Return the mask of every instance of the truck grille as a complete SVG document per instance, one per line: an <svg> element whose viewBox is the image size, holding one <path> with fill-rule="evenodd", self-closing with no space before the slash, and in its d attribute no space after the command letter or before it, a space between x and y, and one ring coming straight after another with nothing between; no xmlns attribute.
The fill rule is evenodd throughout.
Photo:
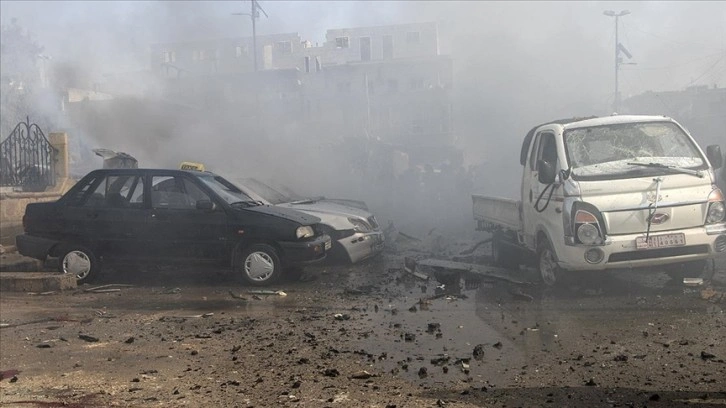
<svg viewBox="0 0 726 408"><path fill-rule="evenodd" d="M618 262L640 260L658 258L665 258L684 255L707 254L709 253L709 245L699 245L697 246L692 246L672 248L666 248L650 250L636 251L611 254L608 259L608 262Z"/></svg>

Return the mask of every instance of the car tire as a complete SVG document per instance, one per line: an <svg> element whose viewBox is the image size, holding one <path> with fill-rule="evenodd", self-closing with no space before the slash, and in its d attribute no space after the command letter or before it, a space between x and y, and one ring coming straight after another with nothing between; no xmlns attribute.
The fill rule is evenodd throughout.
<svg viewBox="0 0 726 408"><path fill-rule="evenodd" d="M80 245L69 244L63 246L60 252L58 267L59 272L63 273L74 274L77 279L77 284L89 283L95 280L98 276L100 272L100 264L95 254L87 247Z"/></svg>
<svg viewBox="0 0 726 408"><path fill-rule="evenodd" d="M538 244L537 251L537 270L539 274L539 278L541 283L548 287L554 287L562 278L563 272L557 264L556 261L556 254L547 238L542 238Z"/></svg>
<svg viewBox="0 0 726 408"><path fill-rule="evenodd" d="M268 244L255 244L241 250L236 267L244 283L254 286L265 286L274 284L280 279L282 272L282 264L277 249Z"/></svg>
<svg viewBox="0 0 726 408"><path fill-rule="evenodd" d="M682 282L684 278L696 278L703 277L705 269L707 265L707 260L699 260L695 261L691 261L668 265L664 266L663 269L672 281Z"/></svg>
<svg viewBox="0 0 726 408"><path fill-rule="evenodd" d="M517 251L507 244L503 234L498 232L493 235L491 244L492 258L495 265L509 269L518 269L519 265L519 261L517 257Z"/></svg>

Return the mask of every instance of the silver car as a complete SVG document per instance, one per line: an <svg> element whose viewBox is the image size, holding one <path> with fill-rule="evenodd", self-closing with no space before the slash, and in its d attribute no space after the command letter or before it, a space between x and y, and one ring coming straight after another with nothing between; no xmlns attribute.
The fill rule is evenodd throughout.
<svg viewBox="0 0 726 408"><path fill-rule="evenodd" d="M327 230L321 231L332 237L333 245L331 254L333 258L341 258L355 264L382 252L384 245L384 234L373 215L369 212L365 203L360 201L335 199L327 199L323 197L311 198L304 198L285 188L274 188L254 178L235 179L238 187L252 198L266 204L287 207L316 216L322 220L321 225Z"/></svg>

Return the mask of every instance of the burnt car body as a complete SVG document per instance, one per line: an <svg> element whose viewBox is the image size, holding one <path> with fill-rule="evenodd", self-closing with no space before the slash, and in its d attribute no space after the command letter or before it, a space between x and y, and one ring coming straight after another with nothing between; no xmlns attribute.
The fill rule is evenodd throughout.
<svg viewBox="0 0 726 408"><path fill-rule="evenodd" d="M369 212L365 203L360 201L340 199L329 199L322 197L309 198L303 197L284 187L272 186L253 178L234 179L240 189L255 199L279 207L297 210L321 218L321 228L332 238L333 246L331 254L334 259L346 261L354 264L372 257L382 252L385 241L384 235L374 215Z"/></svg>
<svg viewBox="0 0 726 408"><path fill-rule="evenodd" d="M28 204L23 220L25 233L16 238L18 250L23 255L43 260L50 256L59 258L59 271L76 274L80 283L93 280L99 272L102 263L196 263L200 262L231 266L245 282L254 285L273 284L290 267L323 260L331 244L331 239L320 230L319 218L289 209L265 205L251 198L221 176L208 172L156 169L104 169L90 172L56 202Z"/></svg>

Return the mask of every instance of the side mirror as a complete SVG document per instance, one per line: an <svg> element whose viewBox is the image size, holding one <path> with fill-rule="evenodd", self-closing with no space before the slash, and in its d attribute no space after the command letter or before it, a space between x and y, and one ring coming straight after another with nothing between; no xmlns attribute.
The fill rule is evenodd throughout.
<svg viewBox="0 0 726 408"><path fill-rule="evenodd" d="M723 165L723 159L720 147L719 145L708 145L707 148L707 157L713 169L720 169Z"/></svg>
<svg viewBox="0 0 726 408"><path fill-rule="evenodd" d="M543 160L539 160L537 164L538 174L538 179L540 183L545 184L551 184L555 182L556 178L556 172L554 164Z"/></svg>
<svg viewBox="0 0 726 408"><path fill-rule="evenodd" d="M196 208L197 210L201 210L210 211L214 209L214 205L212 201L210 200L202 199L204 200L198 200L196 203Z"/></svg>

